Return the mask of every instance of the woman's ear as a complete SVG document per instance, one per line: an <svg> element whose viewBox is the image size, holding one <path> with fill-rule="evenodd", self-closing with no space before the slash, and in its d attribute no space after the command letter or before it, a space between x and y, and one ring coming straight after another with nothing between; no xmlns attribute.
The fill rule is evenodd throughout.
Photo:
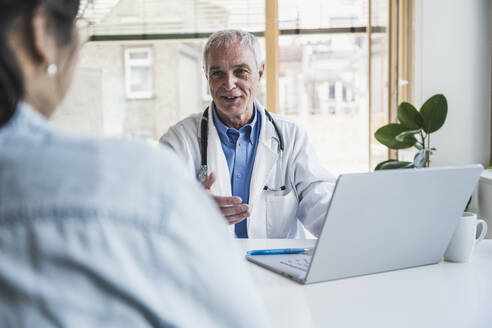
<svg viewBox="0 0 492 328"><path fill-rule="evenodd" d="M50 32L46 17L46 10L43 5L39 5L35 10L33 14L32 22L33 48L35 54L41 62L45 66L52 64L56 62L57 47L55 38L53 37L53 33Z"/></svg>

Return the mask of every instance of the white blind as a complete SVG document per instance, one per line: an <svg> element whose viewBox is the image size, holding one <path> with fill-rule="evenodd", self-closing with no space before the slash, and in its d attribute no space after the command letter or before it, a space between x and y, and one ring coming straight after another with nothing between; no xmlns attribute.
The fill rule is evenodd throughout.
<svg viewBox="0 0 492 328"><path fill-rule="evenodd" d="M149 34L162 35L201 34L206 34L220 29L237 28L255 32L263 32L265 28L265 0L117 0L82 0L82 18L88 21L89 35L144 35ZM366 27L368 19L368 0L279 0L279 26L281 30L310 30L338 28ZM388 0L372 0L373 11L373 26L383 27L387 25Z"/></svg>
<svg viewBox="0 0 492 328"><path fill-rule="evenodd" d="M321 29L334 28L357 27L366 27L368 20L368 12L369 0L279 0L279 29ZM388 0L372 0L372 26L387 26Z"/></svg>
<svg viewBox="0 0 492 328"><path fill-rule="evenodd" d="M244 29L253 32L263 32L265 24L264 0L213 0L209 1L189 0L99 0L88 0L82 17L89 22L89 30L92 35L171 34L210 33L219 29L234 28Z"/></svg>

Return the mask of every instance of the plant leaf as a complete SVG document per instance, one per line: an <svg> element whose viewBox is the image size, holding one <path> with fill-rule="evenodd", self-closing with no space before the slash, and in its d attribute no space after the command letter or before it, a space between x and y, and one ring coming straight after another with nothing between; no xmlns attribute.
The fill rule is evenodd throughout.
<svg viewBox="0 0 492 328"><path fill-rule="evenodd" d="M402 149L412 147L417 141L413 135L408 136L401 142L395 139L395 137L403 132L409 130L400 124L394 123L390 123L378 129L375 134L375 138L381 143L391 149Z"/></svg>
<svg viewBox="0 0 492 328"><path fill-rule="evenodd" d="M436 131L442 127L446 119L447 113L447 101L443 94L436 94L428 99L423 105L420 112L424 119L423 130L427 133L431 133Z"/></svg>
<svg viewBox="0 0 492 328"><path fill-rule="evenodd" d="M396 140L400 142L404 142L407 137L411 135L412 136L420 132L421 130L422 129L419 129L415 130L411 130L405 131L399 134L395 137Z"/></svg>
<svg viewBox="0 0 492 328"><path fill-rule="evenodd" d="M404 168L410 168L414 167L413 163L409 162L394 160L390 159L382 162L378 164L375 168L375 170L393 169Z"/></svg>
<svg viewBox="0 0 492 328"><path fill-rule="evenodd" d="M398 108L398 118L401 124L405 127L412 130L421 129L424 123L424 119L422 116L413 105L407 102L402 102Z"/></svg>
<svg viewBox="0 0 492 328"><path fill-rule="evenodd" d="M374 170L380 170L382 166L383 166L387 163L395 162L398 160L388 159L390 160L386 160L377 164Z"/></svg>

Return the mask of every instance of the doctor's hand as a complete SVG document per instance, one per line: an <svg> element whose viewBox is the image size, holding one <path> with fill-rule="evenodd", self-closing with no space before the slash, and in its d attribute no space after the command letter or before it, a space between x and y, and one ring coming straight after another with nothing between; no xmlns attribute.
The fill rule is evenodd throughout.
<svg viewBox="0 0 492 328"><path fill-rule="evenodd" d="M234 196L216 196L212 194L211 195L229 224L235 224L240 222L249 216L250 216L248 204L241 204L242 201L240 197ZM216 179L215 173L211 173L202 183L202 184L209 192Z"/></svg>

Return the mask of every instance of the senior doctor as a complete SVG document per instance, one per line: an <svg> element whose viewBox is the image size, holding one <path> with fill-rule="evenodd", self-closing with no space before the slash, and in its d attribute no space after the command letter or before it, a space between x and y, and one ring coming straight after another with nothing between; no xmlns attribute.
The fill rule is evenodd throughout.
<svg viewBox="0 0 492 328"><path fill-rule="evenodd" d="M202 112L189 116L172 127L161 137L160 142L169 146L185 159L190 169L211 193L223 214L230 224L237 238L304 238L306 234L304 228L315 236L319 235L334 185L334 179L319 163L305 133L294 123L279 115L268 113L255 98L265 67L258 41L251 33L238 30L224 30L212 34L206 44L203 56L205 74L208 81L213 101Z"/></svg>

